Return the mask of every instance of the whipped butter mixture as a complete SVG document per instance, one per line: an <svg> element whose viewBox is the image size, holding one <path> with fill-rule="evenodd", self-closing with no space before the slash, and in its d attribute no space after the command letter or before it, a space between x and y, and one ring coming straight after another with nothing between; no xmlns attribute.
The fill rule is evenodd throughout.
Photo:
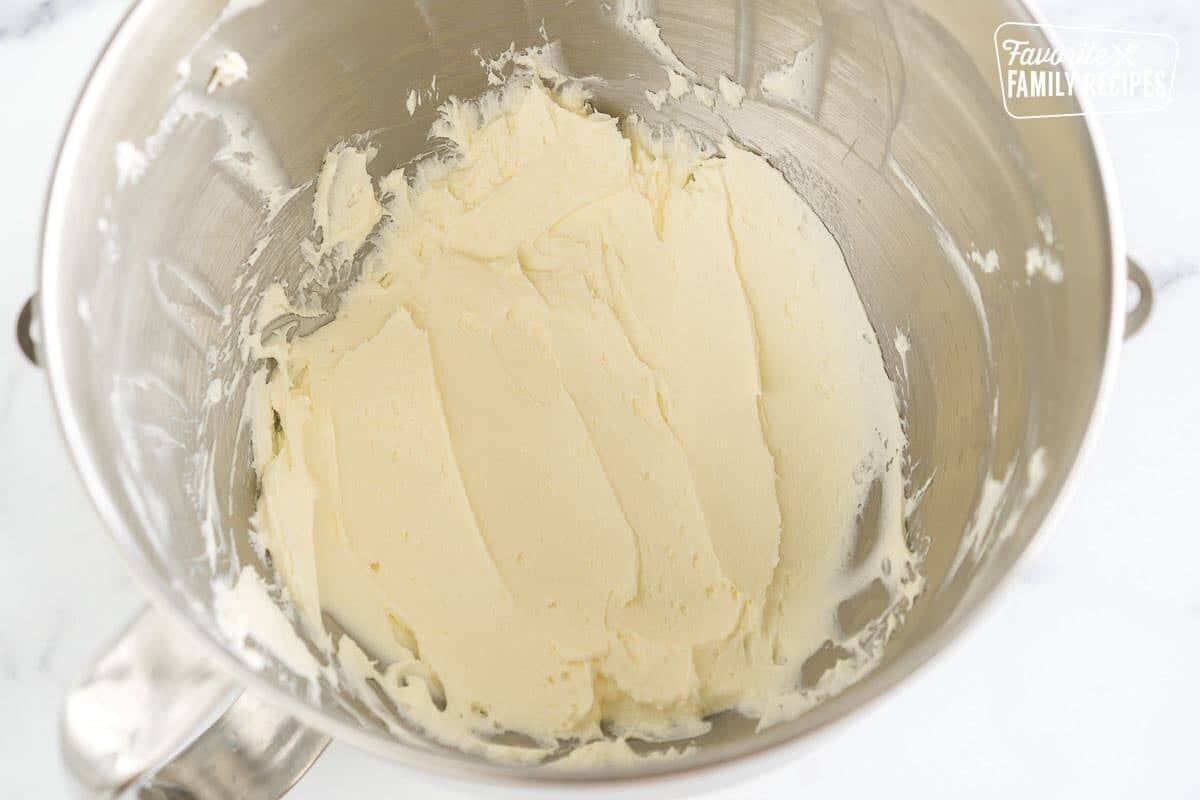
<svg viewBox="0 0 1200 800"><path fill-rule="evenodd" d="M903 536L902 427L877 343L838 246L812 210L765 160L731 142L704 148L682 131L649 133L533 83L518 83L479 103L448 103L437 132L456 144L456 157L423 163L411 182L400 170L374 184L366 171L371 154L342 144L328 154L316 186L314 234L303 249L317 272L354 266L355 277L326 325L288 337L269 323L284 313L315 316L317 308L276 286L264 300L254 347L266 366L258 375L252 418L261 494L256 522L263 546L313 640L329 642L343 669L373 676L401 710L434 737L494 756L486 737L512 731L551 749L557 740L593 741L606 734L658 741L703 733L710 715L729 709L768 719L804 710L824 684L801 679L801 667L819 650L845 654L826 676L843 686L864 670L921 585ZM870 595L878 601L873 624L847 624L846 603ZM322 617L337 622L335 645Z"/></svg>

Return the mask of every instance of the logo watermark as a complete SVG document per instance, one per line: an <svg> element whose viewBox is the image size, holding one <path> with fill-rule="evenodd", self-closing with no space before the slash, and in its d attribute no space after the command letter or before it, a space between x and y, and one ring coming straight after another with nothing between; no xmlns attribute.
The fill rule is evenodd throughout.
<svg viewBox="0 0 1200 800"><path fill-rule="evenodd" d="M1127 113L1160 110L1169 105L1178 55L1178 43L1171 35L1105 29L1009 22L997 27L994 34L995 49L1005 110L1013 118L1042 118L1080 115L1084 113L1067 100L1081 100L1096 113Z"/></svg>

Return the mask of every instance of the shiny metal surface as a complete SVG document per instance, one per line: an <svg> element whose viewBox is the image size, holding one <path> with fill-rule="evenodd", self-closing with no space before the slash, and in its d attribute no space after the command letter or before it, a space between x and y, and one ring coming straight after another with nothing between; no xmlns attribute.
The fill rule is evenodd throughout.
<svg viewBox="0 0 1200 800"><path fill-rule="evenodd" d="M208 659L196 656L193 641L164 617L148 608L106 648L105 653L68 688L60 713L60 746L68 769L81 788L98 796L114 796L143 775L147 768L162 761L185 744L188 735L207 726L215 710L228 705L238 692L238 684Z"/></svg>
<svg viewBox="0 0 1200 800"><path fill-rule="evenodd" d="M991 37L997 23L1030 19L1016 3L906 0L883 4L858 0L662 0L647 7L679 57L711 85L722 71L747 86L814 45L821 89L810 109L796 109L755 96L719 120L686 103L654 111L643 95L666 81L650 52L615 25L611 6L592 1L484 0L400 3L274 0L218 21L224 5L216 0L141 0L118 32L83 94L61 153L45 221L40 294L43 354L65 435L87 486L127 562L161 613L253 692L297 720L379 754L428 770L502 778L570 780L642 777L793 754L818 731L881 694L950 642L1053 515L1090 443L1113 373L1124 317L1125 262L1119 225L1108 203L1107 168L1086 117L1019 121L1006 117L999 99ZM245 538L255 490L240 412L247 366L237 358L237 325L262 287L299 269L293 244L308 231L310 190L294 196L274 222L284 230L247 263L265 229L261 202L231 153L228 130L250 132L271 144L278 180L297 186L313 176L328 145L362 134L380 149L373 168L382 171L431 150L425 135L437 112L429 101L410 116L403 105L408 89L429 87L435 73L440 94L471 97L488 88L478 56L541 43L543 28L575 75L596 75L595 105L618 114L633 109L652 122L677 120L715 137L727 132L768 156L812 203L841 244L899 390L910 446L912 487L928 487L908 520L910 535L924 550L928 588L867 678L802 717L756 734L752 722L724 714L688 757L598 771L553 772L488 764L431 742L399 741L374 717L326 683L314 690L268 653L247 653L229 641L215 617L213 584L258 561ZM213 60L228 47L246 55L252 76L213 99L242 116L230 129L204 110L177 113L180 85L198 99ZM1053 220L1053 247L1067 276L1060 285L1025 275L1024 253L1043 239L1038 218ZM155 156L136 181L118 169L117 144L128 141ZM972 271L963 254L996 248L1001 269L987 276ZM230 387L213 410L204 402L214 377ZM213 515L198 491L212 475ZM1044 477L1032 480L1036 449L1044 454ZM898 332L912 342L906 355L895 346ZM191 78L177 78L181 58L191 65ZM960 559L965 537L980 543Z"/></svg>
<svg viewBox="0 0 1200 800"><path fill-rule="evenodd" d="M329 743L329 737L303 725L273 704L262 701L246 692L210 727L205 730L184 750L160 768L142 776L126 792L130 797L145 800L271 800L283 796L307 771Z"/></svg>
<svg viewBox="0 0 1200 800"><path fill-rule="evenodd" d="M274 706L242 692L238 682L196 649L194 640L166 617L148 608L107 647L103 655L67 689L60 715L60 745L66 766L82 794L97 798L256 799L281 797L321 754L330 739L301 725Z"/></svg>

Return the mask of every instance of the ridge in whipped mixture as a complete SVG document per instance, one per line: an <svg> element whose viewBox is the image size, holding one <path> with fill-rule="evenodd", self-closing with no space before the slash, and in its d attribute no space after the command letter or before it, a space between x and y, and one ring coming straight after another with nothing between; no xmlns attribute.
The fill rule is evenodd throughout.
<svg viewBox="0 0 1200 800"><path fill-rule="evenodd" d="M421 164L412 183L402 170L373 183L366 168L373 153L342 145L329 151L315 186L313 238L302 247L317 275L357 271L330 321L307 335L262 335L282 313L309 315L315 310L275 285L264 299L251 341L254 354L273 367L257 374L249 410L260 493L257 534L311 638L329 642L322 613L346 633L332 645L345 683L378 704L365 680L373 679L403 715L443 742L499 760L539 761L569 741L674 740L706 733L711 715L731 708L769 723L795 715L864 674L923 584L904 537L903 434L892 383L840 249L814 212L764 159L730 141L707 147L680 130L654 136L531 81L516 81L478 103L449 102L435 131L455 144L455 157ZM802 668L816 653L834 648L846 656L819 681L802 681ZM873 609L866 622L838 611L854 601ZM879 530L858 531L870 496ZM506 733L523 734L535 747L496 743ZM619 749L591 747L588 759Z"/></svg>

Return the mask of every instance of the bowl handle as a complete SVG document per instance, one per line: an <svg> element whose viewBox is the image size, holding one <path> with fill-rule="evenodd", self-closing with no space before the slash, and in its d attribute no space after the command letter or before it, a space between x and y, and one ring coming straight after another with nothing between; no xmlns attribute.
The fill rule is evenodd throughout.
<svg viewBox="0 0 1200 800"><path fill-rule="evenodd" d="M1134 299L1133 305L1127 308L1124 333L1124 338L1128 339L1138 333L1148 320L1153 306L1153 290L1152 285L1147 275L1140 265L1132 258L1127 258L1127 280L1136 291L1136 295L1131 295Z"/></svg>
<svg viewBox="0 0 1200 800"><path fill-rule="evenodd" d="M37 294L30 296L22 307L17 319L16 328L16 337L19 348L29 362L35 365L39 364L35 334L38 329L36 320L37 316Z"/></svg>
<svg viewBox="0 0 1200 800"><path fill-rule="evenodd" d="M193 640L148 606L67 691L60 714L60 746L65 763L83 793L96 798L183 799L279 798L294 785L326 747L330 739L243 690L238 683L197 651Z"/></svg>

